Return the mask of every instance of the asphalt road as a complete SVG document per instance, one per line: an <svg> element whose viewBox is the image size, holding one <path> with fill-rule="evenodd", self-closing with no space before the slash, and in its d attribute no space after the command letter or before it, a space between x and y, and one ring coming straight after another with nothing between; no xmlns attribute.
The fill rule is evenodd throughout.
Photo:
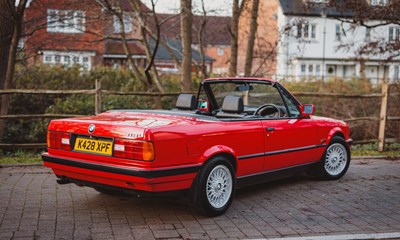
<svg viewBox="0 0 400 240"><path fill-rule="evenodd" d="M348 173L340 181L320 181L307 177L298 177L250 187L237 191L234 201L230 209L222 216L209 218L196 214L186 205L174 199L158 198L141 198L121 196L109 196L101 194L90 188L83 188L71 184L58 186L55 176L46 168L40 166L26 167L0 167L0 239L234 239L277 238L308 239L310 235L320 239L335 239L400 238L400 161L376 160L369 160L353 160Z"/></svg>

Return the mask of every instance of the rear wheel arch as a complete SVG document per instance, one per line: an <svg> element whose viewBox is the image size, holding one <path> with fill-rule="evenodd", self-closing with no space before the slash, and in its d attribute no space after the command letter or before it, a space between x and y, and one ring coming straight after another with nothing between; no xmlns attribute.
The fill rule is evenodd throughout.
<svg viewBox="0 0 400 240"><path fill-rule="evenodd" d="M204 162L202 167L196 175L189 193L189 198L196 211L208 216L217 216L223 214L229 207L234 197L236 182L236 170L235 157L228 153L219 153L212 156ZM226 192L224 187L220 190L227 193L220 193L219 187L217 190L212 190L215 187L210 187L214 180L209 179L215 179L219 181L221 176L224 176L228 180ZM222 194L223 201L222 205L212 205L219 201L214 202L207 196L214 196L213 194L209 195L214 191L216 191L215 196ZM211 176L215 176L214 171L219 171L223 175L215 174L219 176L215 178ZM224 183L222 182L218 182L218 185L224 186Z"/></svg>
<svg viewBox="0 0 400 240"><path fill-rule="evenodd" d="M227 159L230 162L234 169L236 174L238 164L237 161L238 161L234 150L226 146L214 146L206 150L200 158L199 161L202 165L203 166L209 161L217 157L223 157Z"/></svg>
<svg viewBox="0 0 400 240"><path fill-rule="evenodd" d="M236 174L237 168L237 158L231 154L229 153L219 153L213 156L209 159L206 161L208 161L213 158L218 157L222 157L229 161L233 168L234 168Z"/></svg>

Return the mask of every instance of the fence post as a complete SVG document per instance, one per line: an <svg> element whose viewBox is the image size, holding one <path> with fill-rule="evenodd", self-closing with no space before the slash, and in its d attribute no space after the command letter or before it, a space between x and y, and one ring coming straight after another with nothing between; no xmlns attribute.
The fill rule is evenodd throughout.
<svg viewBox="0 0 400 240"><path fill-rule="evenodd" d="M96 79L95 82L95 114L100 114L101 112L101 80Z"/></svg>
<svg viewBox="0 0 400 240"><path fill-rule="evenodd" d="M385 142L385 132L387 117L388 93L389 87L389 85L388 84L384 82L382 85L382 95L380 115L379 133L378 140L379 140L378 151L382 152L383 150L384 152Z"/></svg>

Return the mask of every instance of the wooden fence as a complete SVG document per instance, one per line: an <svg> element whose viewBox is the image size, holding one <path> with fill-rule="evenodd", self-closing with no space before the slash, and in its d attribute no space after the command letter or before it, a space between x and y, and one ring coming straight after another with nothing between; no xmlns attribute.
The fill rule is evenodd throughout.
<svg viewBox="0 0 400 240"><path fill-rule="evenodd" d="M385 132L387 121L400 121L400 116L387 116L388 102L390 84L382 84L382 93L366 94L351 94L329 93L303 92L293 92L291 93L297 97L321 97L358 99L359 98L366 99L377 98L381 98L381 104L380 117L361 117L357 118L343 119L344 122L367 121L379 121L379 133L377 139L355 141L354 144L361 144L374 143L378 142L379 151L384 151L385 143L399 143L400 139L396 138L385 138ZM162 94L158 93L138 92L128 92L105 90L101 88L101 81L96 80L95 89L89 90L67 90L19 89L0 90L0 95L5 94L27 94L36 95L47 94L58 95L81 94L95 95L95 113L98 114L102 111L101 107L102 95L117 95L140 96L156 96L160 97L169 96L178 96L180 92L172 93L166 93ZM0 120L21 119L48 118L56 118L77 117L83 115L63 114L19 114L17 115L0 115ZM0 149L9 148L46 148L46 143L37 143L15 144L0 143Z"/></svg>

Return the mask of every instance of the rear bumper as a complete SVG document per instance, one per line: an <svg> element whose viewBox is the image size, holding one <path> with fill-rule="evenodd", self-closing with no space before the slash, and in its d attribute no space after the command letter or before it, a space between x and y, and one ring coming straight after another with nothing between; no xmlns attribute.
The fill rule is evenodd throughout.
<svg viewBox="0 0 400 240"><path fill-rule="evenodd" d="M68 179L75 183L81 183L81 185L90 186L99 185L116 187L134 191L153 192L176 191L190 188L195 177L201 166L199 165L194 165L182 167L151 169L145 169L121 166L107 165L84 161L78 159L62 158L50 155L46 153L41 156L45 166L52 168L53 172L60 178L64 179Z"/></svg>

